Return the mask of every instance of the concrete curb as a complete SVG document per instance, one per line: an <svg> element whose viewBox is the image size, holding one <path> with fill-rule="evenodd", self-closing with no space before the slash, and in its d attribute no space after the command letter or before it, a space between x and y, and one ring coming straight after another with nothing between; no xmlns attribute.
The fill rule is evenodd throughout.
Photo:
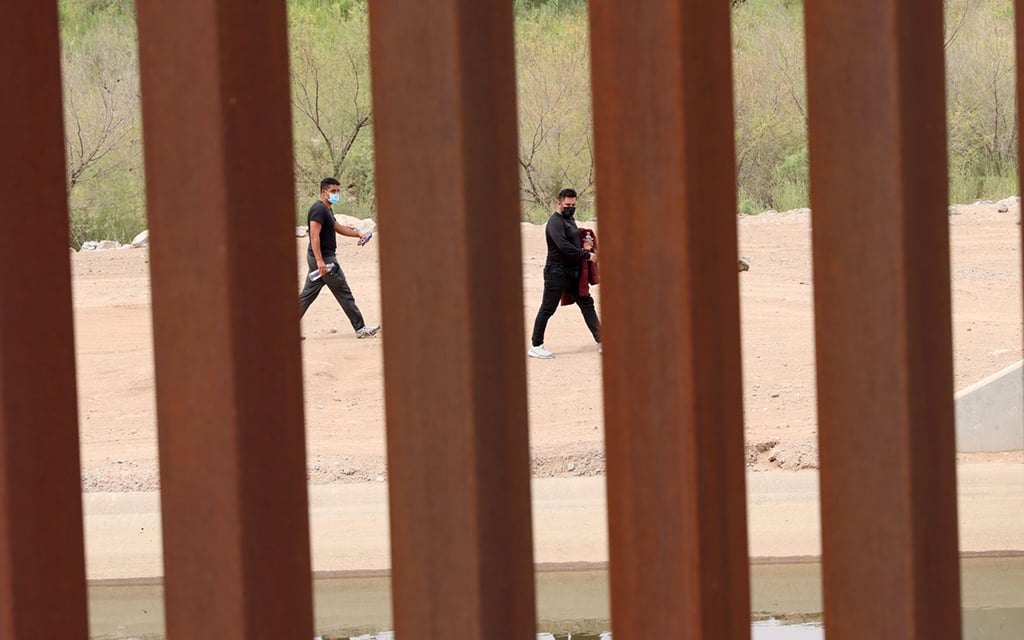
<svg viewBox="0 0 1024 640"><path fill-rule="evenodd" d="M311 486L309 491L313 569L317 575L380 576L391 570L386 483ZM85 493L87 575L91 584L157 583L163 573L162 562L159 493ZM602 567L608 560L608 549L604 477L536 479L532 484L535 563L553 569ZM752 563L805 562L819 558L821 549L817 471L772 471L747 473L749 546ZM997 463L959 465L960 552L965 555L991 554L1012 555L1024 552L1024 465Z"/></svg>

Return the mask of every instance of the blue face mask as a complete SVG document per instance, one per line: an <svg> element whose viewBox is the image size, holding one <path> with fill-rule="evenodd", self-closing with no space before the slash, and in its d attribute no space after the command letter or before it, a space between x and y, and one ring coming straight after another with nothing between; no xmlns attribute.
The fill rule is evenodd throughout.
<svg viewBox="0 0 1024 640"><path fill-rule="evenodd" d="M328 195L328 200L332 205L337 203L340 199L340 193L331 193L329 194Z"/></svg>

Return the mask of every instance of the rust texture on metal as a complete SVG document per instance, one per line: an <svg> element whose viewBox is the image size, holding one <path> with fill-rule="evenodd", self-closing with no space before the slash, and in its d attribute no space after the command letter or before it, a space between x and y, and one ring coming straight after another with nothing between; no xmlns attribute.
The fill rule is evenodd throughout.
<svg viewBox="0 0 1024 640"><path fill-rule="evenodd" d="M605 403L612 622L615 638L745 638L749 636L749 593L745 501L729 4L699 0L657 0L632 5L628 11L610 0L590 3L594 115L601 242Z"/></svg>
<svg viewBox="0 0 1024 640"><path fill-rule="evenodd" d="M395 632L401 638L478 637L498 632L505 637L531 638L535 628L520 230L518 192L516 97L512 3L449 0L421 3L375 0L370 7L378 205L380 210L382 299Z"/></svg>
<svg viewBox="0 0 1024 640"><path fill-rule="evenodd" d="M1015 0L1014 7L1016 52L1016 105L1024 105L1024 0ZM1024 139L1018 134L1017 138L1019 185L1024 184L1024 163L1020 159L1024 158ZM1021 110L1018 106L1016 125L1019 132L1021 123ZM1024 224L1021 227L1022 241L1024 247ZM1018 225L1021 225L1021 213L1018 209ZM1022 260L1024 260L1024 252L1022 252ZM1022 271L1024 271L1024 263L1022 263Z"/></svg>
<svg viewBox="0 0 1024 640"><path fill-rule="evenodd" d="M138 13L148 212L152 236L151 265L168 638L311 638L313 632L294 230L294 211L286 8L283 2L252 3L239 0L197 0L179 3L141 0Z"/></svg>
<svg viewBox="0 0 1024 640"><path fill-rule="evenodd" d="M822 518L825 625L829 639L877 637L906 639L959 638L960 627L955 467L942 3L899 0L862 0L858 2L806 2L809 131Z"/></svg>
<svg viewBox="0 0 1024 640"><path fill-rule="evenodd" d="M23 640L38 638L44 621L60 620L62 636L85 639L88 635L71 291L57 2L16 2L5 3L0 13L0 81L5 96L0 101L0 137L4 147L0 159L0 190L3 194L0 216L7 227L0 237L0 639ZM21 220L30 236L15 230Z"/></svg>

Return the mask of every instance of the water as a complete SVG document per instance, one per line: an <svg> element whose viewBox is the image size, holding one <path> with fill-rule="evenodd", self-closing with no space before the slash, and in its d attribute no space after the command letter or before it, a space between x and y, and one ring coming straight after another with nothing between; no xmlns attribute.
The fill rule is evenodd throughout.
<svg viewBox="0 0 1024 640"><path fill-rule="evenodd" d="M804 625L789 625L779 622L754 623L752 630L752 640L774 640L778 638L784 638L788 640L813 640L823 638L823 630L819 627ZM537 634L536 640L613 640L611 632L604 632L599 634L577 633L561 635L542 632ZM390 631L379 634L367 634L339 640L394 640L394 636Z"/></svg>
<svg viewBox="0 0 1024 640"><path fill-rule="evenodd" d="M819 563L751 565L752 640L820 640L824 637ZM974 558L961 561L964 640L1020 640L1024 635L1024 556L1007 558ZM536 580L538 621L537 631L549 640L586 640L609 640L610 618L606 570L577 571L539 572ZM336 640L356 637L362 640L394 640L381 632L393 629L389 578L381 576L317 579L314 584L315 629L319 635ZM96 586L89 589L91 636L94 640L158 640L164 638L163 588L157 584L126 586ZM505 634L496 631L491 638L505 640Z"/></svg>

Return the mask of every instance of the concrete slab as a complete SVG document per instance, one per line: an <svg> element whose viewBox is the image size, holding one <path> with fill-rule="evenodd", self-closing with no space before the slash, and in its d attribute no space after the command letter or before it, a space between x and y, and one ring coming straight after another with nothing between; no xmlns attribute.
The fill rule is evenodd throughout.
<svg viewBox="0 0 1024 640"><path fill-rule="evenodd" d="M1024 375L1022 371L1023 360L960 391L955 395L956 427L956 447L958 452L995 452L1024 450Z"/></svg>
<svg viewBox="0 0 1024 640"><path fill-rule="evenodd" d="M380 483L316 486L310 487L311 534L314 572L320 575L372 576L386 574L390 569L389 529L386 484ZM108 584L158 582L163 573L162 562L159 493L89 493L84 496L86 535L87 573L90 582ZM604 567L608 556L604 477L539 479L532 482L535 560L541 569L573 569ZM749 546L753 562L806 560L820 556L818 473L813 471L775 471L747 473ZM1024 553L1024 464L987 463L959 465L960 552L970 555Z"/></svg>

